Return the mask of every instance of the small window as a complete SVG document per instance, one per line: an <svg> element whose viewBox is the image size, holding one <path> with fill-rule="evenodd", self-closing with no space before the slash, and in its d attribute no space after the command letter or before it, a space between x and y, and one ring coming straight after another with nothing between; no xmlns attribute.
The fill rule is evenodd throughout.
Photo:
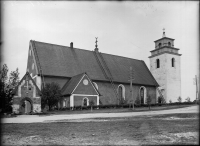
<svg viewBox="0 0 200 146"><path fill-rule="evenodd" d="M168 42L168 46L171 46L171 44L172 43Z"/></svg>
<svg viewBox="0 0 200 146"><path fill-rule="evenodd" d="M173 57L171 61L172 63L172 67L175 67L175 59Z"/></svg>
<svg viewBox="0 0 200 146"><path fill-rule="evenodd" d="M157 68L160 68L160 60L158 59L157 58L156 63Z"/></svg>
<svg viewBox="0 0 200 146"><path fill-rule="evenodd" d="M159 42L159 49L162 45L161 42L160 44Z"/></svg>

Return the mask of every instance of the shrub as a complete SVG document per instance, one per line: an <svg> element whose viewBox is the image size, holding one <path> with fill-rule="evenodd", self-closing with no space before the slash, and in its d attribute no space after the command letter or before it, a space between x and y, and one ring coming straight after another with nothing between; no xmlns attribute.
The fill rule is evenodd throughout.
<svg viewBox="0 0 200 146"><path fill-rule="evenodd" d="M191 102L190 99L190 97L188 97L184 100L186 100L186 102Z"/></svg>
<svg viewBox="0 0 200 146"><path fill-rule="evenodd" d="M135 101L135 104L138 105L140 105L140 100L138 95Z"/></svg>
<svg viewBox="0 0 200 146"><path fill-rule="evenodd" d="M158 99L158 103L160 103L165 104L166 102L163 96L159 96Z"/></svg>
<svg viewBox="0 0 200 146"><path fill-rule="evenodd" d="M178 100L179 104L180 103L182 102L182 98L179 96L177 100Z"/></svg>

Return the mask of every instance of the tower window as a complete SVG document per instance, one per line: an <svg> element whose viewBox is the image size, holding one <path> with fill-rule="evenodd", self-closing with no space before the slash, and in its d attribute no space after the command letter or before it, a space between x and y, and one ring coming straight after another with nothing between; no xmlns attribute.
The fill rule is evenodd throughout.
<svg viewBox="0 0 200 146"><path fill-rule="evenodd" d="M156 63L157 68L160 68L160 60L158 59L157 58Z"/></svg>
<svg viewBox="0 0 200 146"><path fill-rule="evenodd" d="M173 57L171 61L172 63L172 67L175 67L175 59Z"/></svg>
<svg viewBox="0 0 200 146"><path fill-rule="evenodd" d="M159 42L159 49L162 45L161 42L160 44Z"/></svg>
<svg viewBox="0 0 200 146"><path fill-rule="evenodd" d="M171 44L172 43L168 42L168 46L171 46Z"/></svg>

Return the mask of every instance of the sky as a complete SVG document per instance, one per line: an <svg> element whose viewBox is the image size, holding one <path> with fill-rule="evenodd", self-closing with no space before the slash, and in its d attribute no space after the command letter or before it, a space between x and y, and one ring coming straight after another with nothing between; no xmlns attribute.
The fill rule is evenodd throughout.
<svg viewBox="0 0 200 146"><path fill-rule="evenodd" d="M29 41L32 40L66 46L70 46L70 42L73 42L75 48L79 48L89 50L94 50L95 46L95 37L98 37L98 47L100 52L122 56L142 60L144 60L149 69L150 63L149 58L151 50L155 49L154 41L162 38L163 28L165 28L166 37L175 39L174 43L174 47L180 49L178 53L182 54L181 59L181 95L184 101L188 97L190 97L192 101L196 98L196 87L193 83L193 78L199 74L199 1L106 1L95 1L91 2L85 1L61 1L57 2L53 1L2 1L2 24L2 63L6 63L10 71L13 71L19 68L20 75L20 79L22 78L26 71L28 57Z"/></svg>

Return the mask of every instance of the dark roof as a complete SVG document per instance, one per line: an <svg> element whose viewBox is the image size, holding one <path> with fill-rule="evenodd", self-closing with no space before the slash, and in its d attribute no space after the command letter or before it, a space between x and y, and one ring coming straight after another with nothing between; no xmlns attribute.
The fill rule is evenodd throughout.
<svg viewBox="0 0 200 146"><path fill-rule="evenodd" d="M94 55L94 51L85 50L83 49L71 48L66 46L62 46L51 44L35 41L31 41L34 45L36 50L39 62L42 69L43 75L57 76L68 77L72 77L78 74L85 72L90 76L91 80L109 81L104 75L100 65ZM119 56L102 53L101 54L105 61L112 75L113 80L116 82L129 83L129 74L131 65L135 71L135 80L132 82L135 84L139 84L157 86L159 85L151 74L143 61Z"/></svg>
<svg viewBox="0 0 200 146"><path fill-rule="evenodd" d="M88 78L91 82L93 85L95 89L98 93L100 95L99 91L98 91L89 77L86 73L83 73L79 74L75 76L72 77L63 87L61 91L62 95L70 95L73 91L79 82L85 74L86 74Z"/></svg>
<svg viewBox="0 0 200 146"><path fill-rule="evenodd" d="M61 91L62 95L70 95L78 83L81 79L83 77L84 73L81 73L81 74L74 76L64 85Z"/></svg>
<svg viewBox="0 0 200 146"><path fill-rule="evenodd" d="M30 77L28 78L31 79L33 83L36 87L36 91L37 89L40 95L41 93L41 92L39 88L38 87L35 82L30 75L29 72L26 72L26 73L23 77L15 88L12 92L12 94L16 94L16 93L18 89L18 87L21 83L26 77L26 76Z"/></svg>

